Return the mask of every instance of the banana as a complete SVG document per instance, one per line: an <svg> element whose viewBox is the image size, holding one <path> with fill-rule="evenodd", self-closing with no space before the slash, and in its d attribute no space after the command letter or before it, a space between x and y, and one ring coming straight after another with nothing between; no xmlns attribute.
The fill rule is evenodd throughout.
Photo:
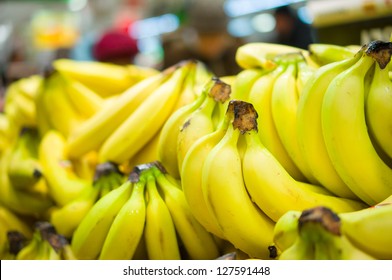
<svg viewBox="0 0 392 280"><path fill-rule="evenodd" d="M196 77L197 72L198 62L192 61L188 62L191 63L188 73L184 80L181 91L177 100L176 103L173 108L173 112L174 112L183 107L191 103L196 99L198 95L196 92L196 85L199 81L196 80L197 76Z"/></svg>
<svg viewBox="0 0 392 280"><path fill-rule="evenodd" d="M78 81L103 97L119 94L126 90L138 81L140 78L135 79L131 74L133 73L129 68L119 65L108 63L93 61L77 61L69 59L58 59L53 62L53 67L63 75ZM137 73L138 76L141 73Z"/></svg>
<svg viewBox="0 0 392 280"><path fill-rule="evenodd" d="M4 206L0 204L0 223L1 227L0 232L0 238L1 242L0 243L0 247L1 247L3 243L7 238L7 232L11 231L15 231L18 232L24 236L25 238L30 239L32 236L32 231L29 225L24 219L17 215L12 211Z"/></svg>
<svg viewBox="0 0 392 280"><path fill-rule="evenodd" d="M144 195L146 183L146 179L142 175L136 180L132 173L131 175L133 184L133 188L130 197L123 205L115 217L112 223L102 246L102 249L99 256L99 259L104 260L128 260L132 258L143 235L146 219L146 205Z"/></svg>
<svg viewBox="0 0 392 280"><path fill-rule="evenodd" d="M292 246L295 242L298 236L298 220L301 214L301 211L295 210L289 210L280 217L277 221L274 227L273 238L273 243L281 253L288 248Z"/></svg>
<svg viewBox="0 0 392 280"><path fill-rule="evenodd" d="M46 116L49 117L50 126L54 129L62 133L64 137L68 137L82 124L85 119L82 115L78 113L74 105L71 101L65 89L64 81L59 73L54 73L45 80L44 87L43 100L45 108Z"/></svg>
<svg viewBox="0 0 392 280"><path fill-rule="evenodd" d="M98 258L106 238L114 219L122 207L129 199L132 189L132 182L128 180L117 188L111 191L97 201L84 217L74 232L71 242L71 247L77 259L94 259Z"/></svg>
<svg viewBox="0 0 392 280"><path fill-rule="evenodd" d="M321 111L323 99L328 86L333 79L340 73L354 64L359 59L360 55L341 61L326 65L316 70L305 85L299 98L297 112L297 132L300 151L304 158L307 162L311 172L315 179L324 187L336 195L341 197L355 199L356 195L351 191L338 174L328 154L323 135L321 121Z"/></svg>
<svg viewBox="0 0 392 280"><path fill-rule="evenodd" d="M356 247L378 259L392 259L392 254L390 249L392 245L392 240L390 232L392 231L391 215L392 211L392 204L381 204L361 210L348 213L343 213L339 214L341 221L341 231Z"/></svg>
<svg viewBox="0 0 392 280"><path fill-rule="evenodd" d="M40 163L38 159L38 148L40 139L39 138L38 131L34 128L30 128L24 127L21 131L18 138L12 149L12 153L11 158L8 165L8 175L12 185L16 188L24 190L29 190L41 179L42 175L42 169Z"/></svg>
<svg viewBox="0 0 392 280"><path fill-rule="evenodd" d="M297 180L303 181L306 180L304 176L292 160L284 147L280 138L273 120L271 108L272 92L275 81L283 72L287 67L281 64L274 69L260 77L253 85L250 91L248 98L243 101L251 102L259 115L259 121L260 123L258 133L262 142L280 162L289 173L292 176Z"/></svg>
<svg viewBox="0 0 392 280"><path fill-rule="evenodd" d="M206 94L201 94L191 103L180 108L174 112L167 120L163 126L160 133L158 143L158 160L164 165L166 170L175 178L180 178L180 174L178 162L177 151L177 145L178 139L180 132L181 126L184 122L189 116L193 112L198 108L199 108L206 98Z"/></svg>
<svg viewBox="0 0 392 280"><path fill-rule="evenodd" d="M214 119L214 113L220 118L219 114L226 106L231 94L231 86L225 83L218 78L212 78L209 83L206 84L202 94L207 95L201 105L187 117L181 125L179 133L177 137L177 155L178 169L181 170L182 168L183 161L187 152L194 142L201 137L215 130Z"/></svg>
<svg viewBox="0 0 392 280"><path fill-rule="evenodd" d="M17 82L12 82L7 88L5 93L4 102L4 113L18 125L21 126L36 126L37 122L36 121L36 109L35 104L33 99L27 96L20 91L17 85Z"/></svg>
<svg viewBox="0 0 392 280"><path fill-rule="evenodd" d="M159 86L150 96L145 99L143 103L138 106L133 113L128 116L120 126L116 128L112 134L106 139L99 150L99 158L101 162L106 161L112 161L120 164L130 159L160 130L164 123L170 115L181 91L181 88L190 67L193 64L188 61L178 65L177 66L170 78Z"/></svg>
<svg viewBox="0 0 392 280"><path fill-rule="evenodd" d="M16 84L21 93L28 97L32 99L35 99L38 93L41 89L43 82L44 78L40 75L36 74L23 78L19 79Z"/></svg>
<svg viewBox="0 0 392 280"><path fill-rule="evenodd" d="M392 47L392 43L388 42L375 41L369 43L358 62L334 78L329 85L324 96L321 113L322 129L328 153L333 163L338 174L350 189L361 199L368 204L371 205L378 203L387 197L392 193L392 171L378 155L370 139L368 132L365 115L365 97L367 93L364 85L365 77L368 71L375 63L379 63L381 68L386 67L390 58Z"/></svg>
<svg viewBox="0 0 392 280"><path fill-rule="evenodd" d="M65 77L61 77L64 79L64 86L68 96L72 103L75 107L79 114L83 115L87 118L89 118L100 110L101 110L104 105L104 99L92 90L80 82L76 80Z"/></svg>
<svg viewBox="0 0 392 280"><path fill-rule="evenodd" d="M228 124L226 118L223 118L220 126L213 132L205 135L195 141L189 149L185 156L180 174L181 176L181 186L186 200L193 215L197 220L201 224L211 233L224 240L224 235L221 229L216 222L215 219L209 211L202 191L202 168L205 160L212 148L216 146L224 135Z"/></svg>
<svg viewBox="0 0 392 280"><path fill-rule="evenodd" d="M202 188L206 203L209 210L222 230L226 239L232 243L235 247L252 257L259 258L269 258L268 246L272 243L272 238L274 222L261 211L252 201L247 192L243 179L243 171L240 154L237 148L238 140L243 133L246 133L246 121L244 121L247 117L245 113L248 109L244 102L232 100L229 104L226 116L230 121L230 123L225 134L218 144L210 151L205 160L202 172Z"/></svg>
<svg viewBox="0 0 392 280"><path fill-rule="evenodd" d="M158 154L159 142L160 134L162 130L159 130L152 138L152 139L148 141L149 142L144 145L144 147L139 150L127 163L130 169L140 164L142 164L158 160Z"/></svg>
<svg viewBox="0 0 392 280"><path fill-rule="evenodd" d="M317 207L303 211L298 219L298 236L294 244L282 252L279 258L281 260L366 260L372 260L376 259L353 245L341 231L341 221L337 214L325 207Z"/></svg>
<svg viewBox="0 0 392 280"><path fill-rule="evenodd" d="M8 116L2 112L0 112L0 156L2 152L2 151L13 145L18 137L19 131L20 133L20 128L11 120L10 120Z"/></svg>
<svg viewBox="0 0 392 280"><path fill-rule="evenodd" d="M7 171L8 163L10 158L11 152L10 148L9 148L2 153L0 160L0 203L1 203L13 211L18 214L25 215L31 217L39 218L44 217L48 209L53 206L53 202L49 196L45 194L39 193L29 192L18 190L12 186L8 176Z"/></svg>
<svg viewBox="0 0 392 280"><path fill-rule="evenodd" d="M72 169L72 164L65 154L66 139L57 131L51 130L45 134L40 143L39 148L39 158L43 171L45 180L47 181L49 193L57 205L61 206L65 205L92 187L91 181L82 179L76 175Z"/></svg>
<svg viewBox="0 0 392 280"><path fill-rule="evenodd" d="M166 173L164 169L159 169L156 164L153 168L154 174L160 190L162 191L164 200L169 210L179 237L190 259L196 260L203 260L214 259L219 256L219 249L212 236L195 218L190 210L189 206L186 201L185 197L180 185L173 184L171 180L167 179L172 175Z"/></svg>
<svg viewBox="0 0 392 280"><path fill-rule="evenodd" d="M147 78L131 87L126 91L106 105L98 112L83 123L67 140L67 154L72 158L77 158L92 150L98 151L103 142L114 132L129 115L134 113L135 111L154 90L168 77L171 72L167 71Z"/></svg>
<svg viewBox="0 0 392 280"><path fill-rule="evenodd" d="M250 91L253 85L258 78L263 75L266 71L261 70L256 68L251 68L249 69L245 69L240 72L236 75L236 78L231 87L232 91L231 95L231 99L247 100Z"/></svg>
<svg viewBox="0 0 392 280"><path fill-rule="evenodd" d="M176 230L171 213L168 207L158 191L155 176L150 174L146 176L147 178L147 189L148 199L146 209L146 222L144 234L148 255L148 259L153 260L180 260L181 256Z"/></svg>
<svg viewBox="0 0 392 280"><path fill-rule="evenodd" d="M254 42L250 43L247 43L239 47L237 50L235 58L238 65L244 69L256 68L260 68L271 69L276 67L276 63L272 60L278 55L287 53L300 52L305 53L308 51L298 48L284 45L280 44L260 42Z"/></svg>
<svg viewBox="0 0 392 280"><path fill-rule="evenodd" d="M314 61L321 66L331 63L348 59L353 57L357 51L356 49L347 47L348 46L342 46L334 44L320 43L313 43L308 45L308 49L310 58Z"/></svg>
<svg viewBox="0 0 392 280"><path fill-rule="evenodd" d="M41 138L48 131L52 129L53 129L52 122L51 124L50 120L52 116L49 115L49 112L46 107L46 102L45 100L47 93L46 94L45 84L47 84L48 78L43 78L41 84L41 86L37 92L35 96L34 101L35 107L39 109L37 110L36 111L36 126L40 136Z"/></svg>
<svg viewBox="0 0 392 280"><path fill-rule="evenodd" d="M291 210L302 210L320 205L324 205L331 208L337 212L349 212L365 208L367 204L353 200L346 199L335 196L321 186L294 180L270 152L262 144L257 134L257 116L255 111L248 118L252 125L248 125L249 130L244 136L246 139L246 149L243 157L242 166L245 185L250 196L260 209L276 222L282 215ZM250 106L250 110L249 114L251 114L252 106Z"/></svg>
<svg viewBox="0 0 392 280"><path fill-rule="evenodd" d="M392 118L392 82L389 78L389 72L388 68L381 69L378 63L375 67L374 74L365 103L365 110L366 122L369 128L369 134L372 135L376 142L387 155L392 159L392 149L389 144L392 136L392 123L388 121Z"/></svg>
<svg viewBox="0 0 392 280"><path fill-rule="evenodd" d="M28 242L16 255L15 259L18 260L36 260L39 253L39 249L41 241L41 237L39 232L35 230L32 237Z"/></svg>
<svg viewBox="0 0 392 280"><path fill-rule="evenodd" d="M297 62L302 59L301 55L294 54L291 56L281 56L281 63L287 63L286 69L275 80L272 91L271 106L272 117L278 134L284 147L292 160L305 177L307 182L318 183L311 173L308 165L299 149L298 137L296 128L297 124L297 110L299 94L297 91L296 83L297 77Z"/></svg>

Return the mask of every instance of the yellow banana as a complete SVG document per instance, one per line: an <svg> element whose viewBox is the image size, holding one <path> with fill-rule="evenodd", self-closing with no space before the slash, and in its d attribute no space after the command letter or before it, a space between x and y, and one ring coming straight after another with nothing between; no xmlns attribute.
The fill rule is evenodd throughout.
<svg viewBox="0 0 392 280"><path fill-rule="evenodd" d="M63 136L67 138L70 135L78 128L85 119L82 115L77 112L75 107L72 103L64 87L64 82L62 78L59 73L54 73L47 78L44 84L43 94L46 117L49 117L50 126L56 130L62 133Z"/></svg>
<svg viewBox="0 0 392 280"><path fill-rule="evenodd" d="M238 73L234 82L231 87L232 91L231 95L231 99L247 100L250 91L252 87L256 80L266 72L260 69L255 68L251 68L249 69L245 69Z"/></svg>
<svg viewBox="0 0 392 280"><path fill-rule="evenodd" d="M308 49L310 58L314 61L320 66L339 61L347 59L352 58L356 52L356 50L352 48L347 47L334 44L320 43L313 43L308 45Z"/></svg>
<svg viewBox="0 0 392 280"><path fill-rule="evenodd" d="M276 222L282 215L291 210L302 210L320 205L326 206L337 212L348 212L362 209L366 207L364 203L352 200L337 197L322 187L317 185L297 181L290 176L276 159L262 144L257 134L257 124L255 112L252 117L251 115L247 118L253 121L253 128L248 126L249 131L244 136L246 139L246 150L244 154L242 163L244 180L246 188L253 201L257 204L260 209Z"/></svg>
<svg viewBox="0 0 392 280"><path fill-rule="evenodd" d="M298 236L298 220L301 214L301 211L295 210L289 210L280 217L277 221L274 227L273 238L273 242L279 251L279 252L283 252L294 244Z"/></svg>
<svg viewBox="0 0 392 280"><path fill-rule="evenodd" d="M63 77L64 81L64 86L69 97L72 103L75 107L79 114L84 115L87 119L93 115L99 111L104 105L104 99L92 90L80 82L76 80L65 77Z"/></svg>
<svg viewBox="0 0 392 280"><path fill-rule="evenodd" d="M163 126L160 133L158 143L158 160L164 165L166 170L175 178L180 178L180 174L178 162L177 149L177 145L178 139L180 132L181 126L184 122L187 117L193 112L202 104L206 97L206 94L200 94L195 101L176 110L167 120Z"/></svg>
<svg viewBox="0 0 392 280"><path fill-rule="evenodd" d="M198 260L214 259L219 256L219 250L217 245L214 240L213 236L197 221L190 210L189 206L186 201L185 197L180 185L173 184L167 177L171 175L163 172L155 166L153 168L156 180L158 183L159 189L162 191L164 200L169 210L179 237L190 259L200 259Z"/></svg>
<svg viewBox="0 0 392 280"><path fill-rule="evenodd" d="M31 217L40 218L44 218L45 214L49 208L53 206L53 202L49 196L45 194L39 193L28 192L16 189L12 186L7 173L7 169L9 160L11 154L11 150L9 148L2 153L0 160L0 202L7 207L16 213L24 215Z"/></svg>
<svg viewBox="0 0 392 280"><path fill-rule="evenodd" d="M142 238L146 219L146 205L144 196L146 181L146 179L141 176L137 181L133 179L133 189L129 199L125 202L115 217L111 225L103 244L99 259L104 260L116 259L117 260L128 260L132 258L136 250L140 240Z"/></svg>
<svg viewBox="0 0 392 280"><path fill-rule="evenodd" d="M378 155L373 145L369 136L365 116L365 97L367 93L364 86L366 73L375 63L379 63L381 67L385 67L389 61L392 47L392 43L386 43L379 41L375 41L368 44L359 61L338 75L332 80L327 89L323 101L321 113L322 129L328 153L333 163L338 174L350 189L361 199L368 204L371 205L378 203L387 197L392 193L392 169L389 168Z"/></svg>
<svg viewBox="0 0 392 280"><path fill-rule="evenodd" d="M17 82L17 86L20 91L27 96L32 99L35 99L42 86L44 78L40 75L36 74L23 78L19 79Z"/></svg>
<svg viewBox="0 0 392 280"><path fill-rule="evenodd" d="M41 179L42 175L42 169L40 163L38 159L38 148L40 139L39 138L38 131L34 128L35 129L26 128L22 128L18 138L12 149L12 154L8 166L8 175L12 185L16 188L24 190L29 190Z"/></svg>
<svg viewBox="0 0 392 280"><path fill-rule="evenodd" d="M67 59L58 59L53 62L53 67L63 75L76 80L88 87L103 97L111 96L122 92L126 90L135 83L139 79L134 79L131 74L132 72L126 67L119 65L108 63L93 61L78 61Z"/></svg>
<svg viewBox="0 0 392 280"><path fill-rule="evenodd" d="M199 81L196 80L197 76L196 77L197 66L198 68L197 62L193 61L189 61L190 65L191 64L186 78L185 78L177 101L173 108L173 112L177 111L178 109L191 103L196 99L198 95L196 92L196 85Z"/></svg>
<svg viewBox="0 0 392 280"><path fill-rule="evenodd" d="M271 108L273 86L276 80L287 67L284 65L280 65L273 70L261 76L253 85L250 91L248 99L244 100L252 103L259 116L259 136L262 142L280 162L291 176L292 176L297 180L305 181L305 177L298 168L290 157L283 145L282 141L279 137L276 127L274 123Z"/></svg>
<svg viewBox="0 0 392 280"><path fill-rule="evenodd" d="M281 63L288 63L286 70L276 78L272 91L271 104L271 110L274 123L278 134L285 149L295 164L308 181L312 183L318 183L311 173L308 165L299 149L298 139L296 125L297 127L297 107L299 95L296 85L297 73L297 62L301 57L294 54L293 57L283 58L282 59Z"/></svg>
<svg viewBox="0 0 392 280"><path fill-rule="evenodd" d="M192 63L186 63L178 65L169 79L163 83L132 112L120 126L116 128L112 134L106 139L99 150L99 157L101 162L106 161L112 161L120 164L132 158L161 128L164 123L170 115L181 91L182 85Z"/></svg>
<svg viewBox="0 0 392 280"><path fill-rule="evenodd" d="M365 103L366 117L366 121L369 128L369 132L384 152L392 159L392 149L390 146L390 141L392 138L392 122L390 122L392 115L392 82L389 78L389 72L388 68L381 69L378 64L376 64L373 77Z"/></svg>
<svg viewBox="0 0 392 280"><path fill-rule="evenodd" d="M181 184L186 200L193 215L197 220L201 224L211 233L224 240L224 235L221 229L216 222L214 216L209 212L202 190L202 169L205 160L212 148L216 146L224 135L228 126L226 118L223 118L220 126L213 132L205 135L195 141L189 149L185 156L180 174L181 176Z"/></svg>
<svg viewBox="0 0 392 280"><path fill-rule="evenodd" d="M54 200L60 207L65 205L92 187L91 182L83 179L77 176L72 169L72 164L65 154L65 149L66 141L60 133L54 130L53 130L46 133L40 142L39 151L39 159L42 166L44 177L48 183L49 193Z"/></svg>
<svg viewBox="0 0 392 280"><path fill-rule="evenodd" d="M4 113L17 124L20 126L36 126L37 123L36 118L36 109L34 99L27 96L20 91L17 85L17 82L12 82L7 88L5 93L4 102Z"/></svg>
<svg viewBox="0 0 392 280"><path fill-rule="evenodd" d="M204 99L203 103L187 117L181 125L179 133L177 137L177 155L178 169L181 170L182 168L183 161L187 152L194 142L201 137L215 130L214 119L213 115L218 111L218 114L226 107L227 100L229 100L231 92L231 87L218 78L212 78L205 86L203 94L207 95ZM218 119L220 118L219 114Z"/></svg>
<svg viewBox="0 0 392 280"><path fill-rule="evenodd" d="M226 239L231 242L234 246L247 254L251 257L262 258L269 258L268 246L272 243L272 238L274 222L261 211L252 201L248 194L243 181L243 171L241 159L237 146L238 140L241 134L246 132L246 117L244 113L247 109L243 102L231 100L229 104L226 117L230 119L230 123L225 134L218 144L212 148L205 161L202 172L202 187L205 200L209 210L222 230Z"/></svg>
<svg viewBox="0 0 392 280"><path fill-rule="evenodd" d="M165 79L169 74L169 72L165 72L150 77L129 88L129 89L113 100L110 100L110 104L106 104L103 109L83 123L69 138L67 142L67 147L68 155L72 158L77 158L86 153L92 150L98 150L102 144L122 123L129 115L134 113L139 106Z"/></svg>
<svg viewBox="0 0 392 280"><path fill-rule="evenodd" d="M355 63L360 57L356 56L342 61L329 64L318 69L309 79L303 89L298 101L297 118L297 131L299 146L301 152L307 162L311 172L314 177L320 184L333 193L338 196L355 199L356 195L352 192L339 176L328 154L323 136L321 121L321 111L323 99L327 88L332 79L340 73Z"/></svg>
<svg viewBox="0 0 392 280"><path fill-rule="evenodd" d="M0 204L0 221L1 227L0 231L1 237L0 235L0 240L4 240L8 237L6 236L8 231L16 231L22 234L25 238L30 239L32 236L32 231L30 227L26 221L22 218L14 213L14 212L7 208L3 205Z"/></svg>
<svg viewBox="0 0 392 280"><path fill-rule="evenodd" d="M324 207L317 207L303 211L298 219L298 236L294 244L282 252L278 259L283 260L354 260L373 260L376 259L353 245L341 231L341 221L335 213L329 209Z"/></svg>
<svg viewBox="0 0 392 280"><path fill-rule="evenodd" d="M363 251L379 259L386 259L390 260L392 257L392 253L390 249L392 245L392 239L391 235L392 227L391 217L392 209L392 204L381 204L371 207L358 211L338 214L341 220L341 231L354 245Z"/></svg>
<svg viewBox="0 0 392 280"><path fill-rule="evenodd" d="M276 65L273 59L278 55L287 53L298 52L306 53L306 50L300 49L295 47L272 43L258 42L254 42L250 43L247 43L241 46L237 50L235 59L238 65L244 69L257 68L261 68L270 69L275 67Z"/></svg>
<svg viewBox="0 0 392 280"><path fill-rule="evenodd" d="M83 219L75 230L71 242L71 247L77 259L90 259L90 260L98 258L106 238L114 219L122 207L129 199L132 189L132 183L128 180L117 188L111 191L97 201Z"/></svg>
<svg viewBox="0 0 392 280"><path fill-rule="evenodd" d="M165 202L158 191L156 184L156 178L152 175L147 175L147 190L148 198L146 210L146 223L144 232L144 236L149 260L180 260L181 256L176 230L171 214Z"/></svg>

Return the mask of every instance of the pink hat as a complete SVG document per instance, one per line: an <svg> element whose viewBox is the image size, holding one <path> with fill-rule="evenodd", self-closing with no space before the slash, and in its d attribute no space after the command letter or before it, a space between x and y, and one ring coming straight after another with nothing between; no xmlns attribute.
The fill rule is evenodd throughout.
<svg viewBox="0 0 392 280"><path fill-rule="evenodd" d="M108 31L102 35L94 45L93 48L93 54L96 59L100 61L104 61L119 58L127 57L132 58L138 53L137 41L126 33L117 31Z"/></svg>

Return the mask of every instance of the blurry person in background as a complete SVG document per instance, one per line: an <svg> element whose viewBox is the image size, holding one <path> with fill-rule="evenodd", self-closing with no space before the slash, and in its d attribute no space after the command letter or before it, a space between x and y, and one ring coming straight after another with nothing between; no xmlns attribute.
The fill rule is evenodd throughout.
<svg viewBox="0 0 392 280"><path fill-rule="evenodd" d="M223 1L219 0L190 0L185 7L185 23L183 27L169 34L165 34L162 38L164 56L162 68L166 68L182 60L189 59L195 59L203 62L212 73L219 77L237 74L240 70L235 60L235 54L237 49L242 43L228 34L227 29L228 18L223 7Z"/></svg>
<svg viewBox="0 0 392 280"><path fill-rule="evenodd" d="M276 23L275 30L277 34L277 43L282 44L288 45L305 49L307 49L308 45L314 42L313 35L313 31L310 25L305 23L298 17L296 12L289 6L281 6L274 11L274 15Z"/></svg>
<svg viewBox="0 0 392 280"><path fill-rule="evenodd" d="M138 53L137 41L133 38L126 32L115 30L110 30L102 34L94 44L92 49L93 57L98 61L112 63L122 65L133 64L135 57Z"/></svg>

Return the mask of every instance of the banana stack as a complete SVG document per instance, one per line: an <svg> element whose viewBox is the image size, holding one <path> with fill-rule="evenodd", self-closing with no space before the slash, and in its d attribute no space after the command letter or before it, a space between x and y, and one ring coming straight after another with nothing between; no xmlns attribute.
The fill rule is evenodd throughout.
<svg viewBox="0 0 392 280"><path fill-rule="evenodd" d="M242 70L234 76L216 77L198 60L186 60L160 71L133 65L122 66L99 62L85 62L58 58L44 74L23 78L7 86L3 112L0 117L0 259L85 259L160 260L219 259L236 256L235 259L392 259L390 252L392 231L389 220L392 198L392 92L391 69L392 42L373 41L363 46L340 46L329 44L311 44L307 50L271 43L248 43L238 48L235 59Z"/></svg>

